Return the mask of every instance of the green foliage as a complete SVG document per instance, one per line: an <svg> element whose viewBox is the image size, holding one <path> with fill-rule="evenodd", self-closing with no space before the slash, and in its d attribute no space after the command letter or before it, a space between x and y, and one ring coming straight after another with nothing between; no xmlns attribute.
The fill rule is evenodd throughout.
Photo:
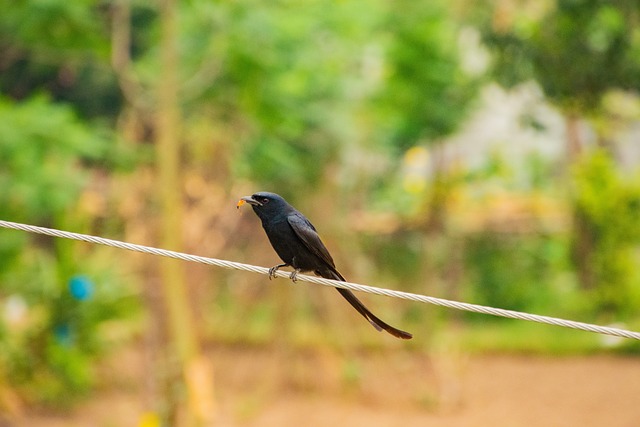
<svg viewBox="0 0 640 427"><path fill-rule="evenodd" d="M75 201L88 176L82 164L83 161L94 161L103 157L106 150L106 139L79 121L69 107L52 103L43 95L18 103L0 98L0 156L3 160L3 167L0 171L0 185L4 190L0 195L0 213L5 219L38 222L62 213Z"/></svg>
<svg viewBox="0 0 640 427"><path fill-rule="evenodd" d="M31 248L20 257L14 271L4 274L2 293L9 296L4 299L7 311L11 306L20 305L22 310L10 309L16 313L4 319L7 332L1 346L3 356L0 362L5 379L30 403L67 406L86 393L95 382L94 367L95 359L106 352L111 342L107 328L117 327L117 320L129 317L135 310L135 304L125 283L114 274L109 265L98 257L82 257L86 261L82 266L71 260L62 261L49 253ZM91 275L72 273L80 271ZM74 251L62 257L78 253Z"/></svg>
<svg viewBox="0 0 640 427"><path fill-rule="evenodd" d="M15 2L10 0L2 0L0 4L4 12L0 21L0 30L11 42L13 46L29 46L37 48L43 55L47 54L51 55L53 51L99 50L103 49L102 53L107 54L106 45L101 43L101 37L106 29L99 20L100 10L94 0L80 0L72 2L61 0L35 1L36 0ZM56 19L52 20L53 15Z"/></svg>
<svg viewBox="0 0 640 427"><path fill-rule="evenodd" d="M640 88L640 42L637 21L640 6L638 2L612 2L601 0L554 0L547 2L519 2L483 3L476 16L486 43L494 54L493 72L499 82L508 87L532 79L539 83L547 98L572 118L584 116L591 118L600 140L615 143L605 129L616 124L601 124L609 119L602 113L603 97L615 89L633 91ZM638 216L638 179L621 175L611 157L598 150L581 158L573 171L572 208L574 228L569 250L574 268L579 280L593 301L591 312L627 317L637 303L639 278L636 271L638 235L636 220ZM572 154L583 141L571 140Z"/></svg>
<svg viewBox="0 0 640 427"><path fill-rule="evenodd" d="M555 236L539 235L503 235L487 232L467 237L466 261L474 301L479 304L517 310L534 310L538 307L544 306L554 300L560 292L554 286L563 267L565 245L563 241ZM560 309L561 305L557 303L556 310Z"/></svg>
<svg viewBox="0 0 640 427"><path fill-rule="evenodd" d="M272 188L279 188L292 195L319 180L327 164L337 158L338 148L344 137L337 125L348 116L349 100L349 81L357 78L357 68L362 52L367 23L359 19L347 20L343 10L363 2L351 1L329 4L324 1L315 1L302 8L285 3L275 4L254 3L238 12L231 37L226 70L220 81L222 85L230 83L238 96L240 114L247 121L250 131L243 139L243 146L237 166L240 173Z"/></svg>
<svg viewBox="0 0 640 427"><path fill-rule="evenodd" d="M450 134L458 127L475 95L476 89L472 79L463 72L460 66L461 53L458 47L458 32L443 2L393 1L386 25L389 30L389 39L385 64L387 68L382 90L378 97L382 135L403 151L422 140L435 141Z"/></svg>
<svg viewBox="0 0 640 427"><path fill-rule="evenodd" d="M0 230L0 298L8 315L0 320L4 336L1 345L0 372L4 380L15 386L27 401L54 404L69 404L93 383L92 357L103 351L99 331L106 321L121 318L133 308L127 302L127 293L118 284L110 265L92 253L82 254L77 243L33 237L14 231ZM4 219L80 230L87 221L87 214L79 210L78 200L90 177L87 165L105 160L108 144L101 128L91 127L79 120L70 107L53 103L43 94L18 103L0 97L0 157L3 161L0 177L0 217Z"/></svg>
<svg viewBox="0 0 640 427"><path fill-rule="evenodd" d="M3 219L43 224L64 213L76 200L87 178L87 173L80 161L99 158L105 147L105 140L91 132L88 127L80 123L68 107L51 104L43 95L24 102L16 103L0 97L0 158L4 159L0 173L0 215ZM0 230L0 274L8 270L17 254L24 250L28 238L11 231Z"/></svg>
<svg viewBox="0 0 640 427"><path fill-rule="evenodd" d="M71 2L57 0L43 1L30 0L17 2L2 0L0 6L4 12L0 17L0 50L2 57L2 72L0 76L0 91L7 96L17 99L23 99L46 91L52 99L68 102L75 108L76 112L84 117L105 117L114 120L122 104L122 99L113 73L108 64L110 51L108 16L105 9L92 0L82 0Z"/></svg>
<svg viewBox="0 0 640 427"><path fill-rule="evenodd" d="M443 3L416 8L411 19L405 18L405 7L381 1L348 0L341 2L314 0L301 5L295 2L266 3L253 0L227 3L198 1L182 4L180 11L181 93L186 111L201 109L209 102L212 119L232 131L231 141L235 151L231 166L236 174L292 197L321 180L330 164L338 160L356 143L384 149L390 145L397 154L423 137L435 139L452 132L464 116L465 108L475 92L459 69L459 51L450 47L457 45L457 31ZM157 52L153 43L141 47L135 70L144 82L155 82L159 77ZM154 31L140 28L147 35Z"/></svg>
<svg viewBox="0 0 640 427"><path fill-rule="evenodd" d="M418 282L423 273L420 265L423 260L423 236L414 231L402 231L386 236L364 236L361 245L371 258L375 260L377 266L379 271L388 273L392 278L407 283Z"/></svg>
<svg viewBox="0 0 640 427"><path fill-rule="evenodd" d="M347 82L356 78L352 71L357 69L368 24L360 15L348 15L363 1L331 2L321 0L308 2L304 5L288 2L266 3L253 0L227 3L193 2L182 8L180 17L181 33L183 86L181 90L188 110L201 108L206 103L215 104L213 118L234 132L233 145L238 149L233 164L235 172L262 184L263 188L281 188L280 192L291 195L319 180L327 163L336 158L343 131L338 125L347 113L348 99ZM155 80L158 56L150 45L147 54L135 66L151 81Z"/></svg>
<svg viewBox="0 0 640 427"><path fill-rule="evenodd" d="M547 97L565 110L581 113L592 112L598 108L605 92L613 88L631 89L640 87L640 61L638 57L640 46L636 21L640 7L637 2L612 2L601 0L556 0L546 7L538 2L531 2L506 19L500 17L510 15L496 7L489 8L496 16L481 19L485 41L495 52L494 74L503 84L510 86L534 78L542 87Z"/></svg>
<svg viewBox="0 0 640 427"><path fill-rule="evenodd" d="M573 245L573 257L584 286L594 292L596 309L605 312L632 313L640 300L640 275L637 268L638 258L637 247L640 242L640 182L638 178L630 179L617 170L614 162L608 153L600 150L582 157L574 169L574 188L573 205L577 231Z"/></svg>

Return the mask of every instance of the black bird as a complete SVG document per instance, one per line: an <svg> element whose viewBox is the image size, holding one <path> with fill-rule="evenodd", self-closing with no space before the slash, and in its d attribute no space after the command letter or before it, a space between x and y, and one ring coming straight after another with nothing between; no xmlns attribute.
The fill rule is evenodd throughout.
<svg viewBox="0 0 640 427"><path fill-rule="evenodd" d="M326 278L342 281L346 281L336 268L333 260L327 249L321 240L315 228L307 218L277 194L266 192L259 192L249 196L242 197L237 204L237 208L246 203L250 204L257 215L262 221L262 225L273 248L284 263L272 267L269 271L269 277L273 278L278 268L290 266L294 269L290 277L295 282L297 273L313 271L316 275ZM349 303L379 331L383 330L396 337L404 339L412 339L412 334L392 327L371 313L357 297L348 289L336 288Z"/></svg>

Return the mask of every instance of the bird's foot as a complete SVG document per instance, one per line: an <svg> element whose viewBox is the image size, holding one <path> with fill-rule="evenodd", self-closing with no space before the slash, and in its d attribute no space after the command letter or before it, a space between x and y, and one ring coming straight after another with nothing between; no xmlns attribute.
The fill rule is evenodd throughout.
<svg viewBox="0 0 640 427"><path fill-rule="evenodd" d="M278 267L276 266L269 268L268 274L269 280L270 280L275 277L276 271L277 273Z"/></svg>
<svg viewBox="0 0 640 427"><path fill-rule="evenodd" d="M270 280L277 277L276 274L279 269L279 268L288 266L288 264L280 264L269 268L268 273L269 280Z"/></svg>
<svg viewBox="0 0 640 427"><path fill-rule="evenodd" d="M295 283L297 280L297 276L300 271L300 269L295 269L290 275L290 279Z"/></svg>

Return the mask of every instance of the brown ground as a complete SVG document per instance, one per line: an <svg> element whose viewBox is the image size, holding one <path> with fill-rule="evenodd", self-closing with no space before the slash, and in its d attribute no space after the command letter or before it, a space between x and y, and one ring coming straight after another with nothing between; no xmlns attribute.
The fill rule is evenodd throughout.
<svg viewBox="0 0 640 427"><path fill-rule="evenodd" d="M485 427L489 426L640 427L640 359L609 356L571 357L490 356L472 357L451 354L430 356L403 352L341 355L331 351L283 354L262 349L223 349L211 350L209 360L215 363L215 386L217 397L217 423L212 425L245 427L298 426L403 426ZM69 415L24 415L20 421L9 425L37 427L138 426L148 398L148 387L142 377L144 363L138 352L127 352L107 370L107 375L113 375L114 384L103 389Z"/></svg>

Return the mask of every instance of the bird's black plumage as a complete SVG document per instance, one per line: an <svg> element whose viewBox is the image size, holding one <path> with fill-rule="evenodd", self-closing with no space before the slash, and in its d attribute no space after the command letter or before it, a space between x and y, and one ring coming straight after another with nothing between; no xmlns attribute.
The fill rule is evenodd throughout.
<svg viewBox="0 0 640 427"><path fill-rule="evenodd" d="M333 260L314 227L309 220L281 197L275 193L259 192L250 196L242 197L238 204L249 203L261 221L262 225L273 248L284 263L271 268L270 273L271 277L279 267L291 266L295 270L290 277L294 280L298 272L312 272L321 277L342 281L346 280L337 270ZM384 330L396 337L404 339L412 338L411 334L393 327L382 321L367 309L361 301L348 289L336 288L349 303L379 331Z"/></svg>

